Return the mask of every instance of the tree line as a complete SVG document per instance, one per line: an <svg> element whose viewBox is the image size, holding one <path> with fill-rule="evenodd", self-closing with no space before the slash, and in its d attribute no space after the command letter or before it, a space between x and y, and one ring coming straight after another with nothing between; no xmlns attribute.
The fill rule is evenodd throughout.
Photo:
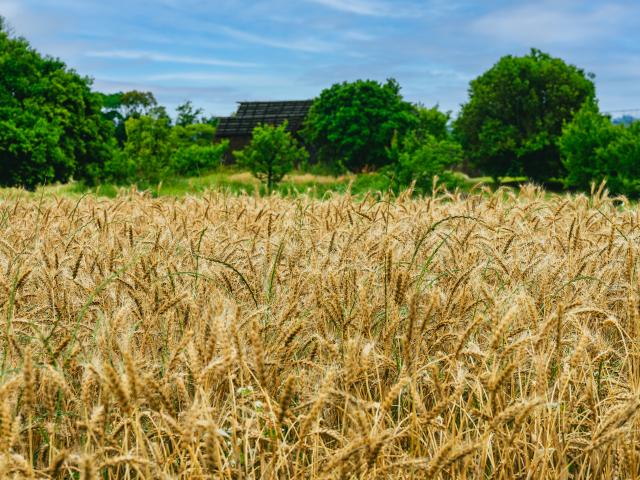
<svg viewBox="0 0 640 480"><path fill-rule="evenodd" d="M606 180L611 192L633 196L640 195L640 122L613 123L599 108L592 74L533 48L526 56L503 56L496 64L469 84L468 98L456 118L438 108L410 103L403 98L400 85L393 78L383 83L371 80L338 83L326 89L315 99L302 130L295 136L286 130L286 125L256 127L251 144L234 155L238 163L266 182L268 190L294 167L326 172L375 172L392 188L403 188L411 184L419 191L429 191L435 175L452 188L462 181L458 172L490 176L497 181L506 177L523 177L542 184L580 190L588 189L591 183ZM79 75L60 60L39 54L24 38L13 36L0 16L0 185L33 188L41 184L77 180L90 185L105 182L146 186L173 176L192 176L218 168L229 143L216 140L216 118L206 117L190 101L178 106L174 120L149 92L132 91L108 94L93 91L91 79Z"/></svg>

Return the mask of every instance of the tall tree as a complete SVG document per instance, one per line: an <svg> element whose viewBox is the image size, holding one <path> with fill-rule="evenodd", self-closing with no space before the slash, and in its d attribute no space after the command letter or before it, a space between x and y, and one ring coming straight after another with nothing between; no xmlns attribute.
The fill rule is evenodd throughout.
<svg viewBox="0 0 640 480"><path fill-rule="evenodd" d="M59 60L41 55L33 49L25 39L14 37L10 34L4 20L0 17L0 103L0 186L21 186L31 189L44 182L67 181L72 177L91 180L113 152L113 125L103 118L101 111L102 102L99 96L92 92L90 79L80 76Z"/></svg>
<svg viewBox="0 0 640 480"><path fill-rule="evenodd" d="M313 105L306 120L302 134L306 141L316 152L318 160L328 165L338 165L351 171L359 171L378 168L391 162L387 151L395 135L403 135L419 123L412 105L404 101L400 93L400 86L395 80L391 79L384 84L369 80L361 80L336 84L322 92Z"/></svg>
<svg viewBox="0 0 640 480"><path fill-rule="evenodd" d="M586 101L595 97L595 89L592 75L587 75L583 70L533 48L528 55L520 57L504 56L489 70L471 82L469 90L469 101L463 106L455 127L471 163L493 177L508 175L525 175L536 180L543 180L564 175L557 144L564 123L570 120Z"/></svg>

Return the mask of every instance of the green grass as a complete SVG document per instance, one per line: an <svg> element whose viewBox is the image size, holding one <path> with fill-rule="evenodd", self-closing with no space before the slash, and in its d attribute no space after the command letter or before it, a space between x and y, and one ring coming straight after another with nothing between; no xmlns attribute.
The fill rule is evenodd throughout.
<svg viewBox="0 0 640 480"><path fill-rule="evenodd" d="M306 194L316 197L322 197L330 193L344 193L349 191L354 195L363 195L369 192L387 191L389 187L389 179L383 175L375 173L352 174L337 176L315 174L296 171L287 176L274 190L284 196L295 196L301 194ZM248 172L239 170L235 167L223 167L216 171L207 173L197 177L185 178L179 177L168 179L156 185L143 188L154 196L174 196L197 195L209 190L223 190L235 194L266 194L266 188ZM81 183L74 182L67 184L42 186L29 195L60 195L74 197L79 197L88 193L110 198L116 197L119 193L128 191L137 186L120 186L112 184L103 184L93 187L89 187ZM489 177L470 178L463 175L463 190L469 190L478 184L494 186L493 180ZM29 193L19 189L0 189L0 197L12 196ZM501 185L514 186L522 179L502 179Z"/></svg>

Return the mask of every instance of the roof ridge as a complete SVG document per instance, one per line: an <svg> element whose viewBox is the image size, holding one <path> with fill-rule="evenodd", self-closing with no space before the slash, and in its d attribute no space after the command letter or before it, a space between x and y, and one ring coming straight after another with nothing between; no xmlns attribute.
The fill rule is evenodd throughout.
<svg viewBox="0 0 640 480"><path fill-rule="evenodd" d="M249 100L237 101L236 103L240 104L245 103L300 103L304 102L305 103L315 101L312 99L301 99L299 100Z"/></svg>

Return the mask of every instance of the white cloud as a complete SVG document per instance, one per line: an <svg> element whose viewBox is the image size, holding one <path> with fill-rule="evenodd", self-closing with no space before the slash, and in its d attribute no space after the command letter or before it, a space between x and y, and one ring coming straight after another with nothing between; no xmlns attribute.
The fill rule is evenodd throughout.
<svg viewBox="0 0 640 480"><path fill-rule="evenodd" d="M20 6L18 2L11 0L0 0L0 15L4 16L4 17L11 22L15 20L19 16L20 12Z"/></svg>
<svg viewBox="0 0 640 480"><path fill-rule="evenodd" d="M168 73L145 76L145 79L152 82L190 82L221 83L234 86L241 85L254 85L277 84L283 81L283 77L273 75L255 74L214 73L202 72L176 72L174 73Z"/></svg>
<svg viewBox="0 0 640 480"><path fill-rule="evenodd" d="M318 53L330 51L334 49L334 45L328 43L323 41L311 38L301 39L297 39L279 40L246 32L237 29L221 26L219 31L237 40L274 48L298 51L310 53Z"/></svg>
<svg viewBox="0 0 640 480"><path fill-rule="evenodd" d="M156 62L189 64L213 66L234 67L254 67L259 65L252 63L222 60L204 57L198 57L174 55L169 55L152 52L133 50L109 50L107 51L92 51L86 52L85 56L96 58L121 59L128 60L143 60Z"/></svg>
<svg viewBox="0 0 640 480"><path fill-rule="evenodd" d="M392 18L414 18L423 17L427 12L431 17L438 16L443 9L437 4L443 0L433 0L418 2L410 0L394 0L393 2L388 0L306 0L307 3L312 3L323 6L338 12L362 16Z"/></svg>
<svg viewBox="0 0 640 480"><path fill-rule="evenodd" d="M375 36L370 34L359 31L348 31L343 34L346 39L361 42L369 42L375 40L376 38Z"/></svg>
<svg viewBox="0 0 640 480"><path fill-rule="evenodd" d="M332 9L347 13L368 16L385 16L390 15L393 11L392 6L378 1L368 0L308 0L314 3L319 4Z"/></svg>
<svg viewBox="0 0 640 480"><path fill-rule="evenodd" d="M616 24L624 19L626 13L624 8L614 4L604 5L588 10L580 8L580 4L572 2L554 2L546 1L541 3L529 4L492 12L472 22L472 30L504 41L515 42L532 46L542 45L575 44L587 42L608 34L615 35Z"/></svg>

